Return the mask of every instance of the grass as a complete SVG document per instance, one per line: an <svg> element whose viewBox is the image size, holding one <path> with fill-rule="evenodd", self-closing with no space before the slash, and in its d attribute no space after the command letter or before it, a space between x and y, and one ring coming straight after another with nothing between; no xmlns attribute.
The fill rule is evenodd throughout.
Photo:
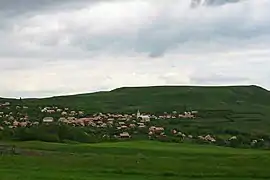
<svg viewBox="0 0 270 180"><path fill-rule="evenodd" d="M112 91L73 95L71 96L63 96L39 99L27 99L23 100L24 103L31 106L42 105L49 105L53 104L56 105L73 107L83 109L89 112L136 112L138 108L145 112L169 111L187 108L202 109L232 109L245 110L248 108L255 108L254 111L269 109L270 105L269 101L270 95L269 91L268 91L256 86L239 86L217 87L174 86L173 86L155 87L120 88Z"/></svg>
<svg viewBox="0 0 270 180"><path fill-rule="evenodd" d="M258 86L218 86L214 87L192 86L160 86L156 87L139 87L121 88L106 92L91 93L38 99L23 99L23 101L7 99L0 99L0 102L10 101L14 104L22 104L29 107L27 113L32 120L43 118L38 109L39 106L50 106L54 105L60 107L68 107L75 110L84 110L87 115L98 112L106 112L135 113L139 108L141 112L157 113L170 112L175 110L181 112L188 110L198 110L199 114L202 118L191 121L179 121L175 124L170 125L165 122L160 123L166 127L175 127L187 132L207 131L207 133L222 134L224 130L236 130L242 133L250 134L250 133L267 135L270 136L270 92Z"/></svg>
<svg viewBox="0 0 270 180"><path fill-rule="evenodd" d="M124 142L110 143L88 144L65 144L34 142L17 142L16 146L33 153L23 153L22 155L10 156L7 155L0 157L0 168L1 180L8 180L21 179L25 180L40 179L73 179L80 180L89 179L106 180L121 179L142 180L147 179L164 180L185 179L189 180L198 179L223 180L228 179L245 179L249 180L270 179L270 173L268 169L270 163L270 152L264 150L236 149L202 145L164 143L144 141L139 141L135 142ZM34 151L41 152L38 156Z"/></svg>

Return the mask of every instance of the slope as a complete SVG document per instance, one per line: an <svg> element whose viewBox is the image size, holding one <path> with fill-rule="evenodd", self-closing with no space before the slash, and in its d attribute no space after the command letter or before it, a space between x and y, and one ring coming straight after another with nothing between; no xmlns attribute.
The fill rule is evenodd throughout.
<svg viewBox="0 0 270 180"><path fill-rule="evenodd" d="M41 99L26 99L22 101L29 106L47 105L67 106L82 109L90 113L95 112L133 112L140 109L146 112L160 112L177 110L182 111L188 109L204 109L252 111L268 111L270 108L270 92L258 86L224 86L214 87L192 86L156 86L152 87L125 87L106 92L102 92L65 96L54 97Z"/></svg>
<svg viewBox="0 0 270 180"><path fill-rule="evenodd" d="M30 107L26 110L22 110L34 121L39 121L46 116L52 116L52 114L40 113L39 107L52 106L56 106L62 108L67 107L73 110L82 110L86 112L86 116L90 114L99 112L126 113L134 113L139 109L142 113L164 114L164 112L172 113L173 110L181 113L185 111L195 110L199 112L194 119L169 119L165 120L161 119L153 120L150 125L160 126L164 127L168 130L173 129L178 129L187 134L202 135L211 134L224 136L237 135L242 135L248 138L247 142L256 137L265 137L266 140L270 135L270 92L258 86L222 86L216 87L194 86L156 86L152 87L125 87L106 92L100 92L47 98L39 99L23 99L22 101L13 99L13 108L16 103L25 106ZM1 99L0 103L11 100L5 99ZM59 118L58 114L55 118Z"/></svg>

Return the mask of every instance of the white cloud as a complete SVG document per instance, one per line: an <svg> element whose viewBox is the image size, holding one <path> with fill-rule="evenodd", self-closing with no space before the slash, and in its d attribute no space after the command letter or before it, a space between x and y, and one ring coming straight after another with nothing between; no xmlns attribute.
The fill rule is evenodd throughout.
<svg viewBox="0 0 270 180"><path fill-rule="evenodd" d="M28 14L6 20L8 25L3 24L4 28L0 32L1 44L0 55L0 83L5 87L0 90L0 96L44 96L111 89L122 86L203 84L211 85L230 84L259 84L270 89L270 84L267 80L270 76L270 72L267 68L270 64L270 52L268 48L270 44L270 0L250 0L238 3L215 7L202 7L195 9L189 9L189 1L175 0L168 1L156 0L116 0L91 3L84 1L77 2L85 5L79 9L70 7L63 9L50 9Z"/></svg>

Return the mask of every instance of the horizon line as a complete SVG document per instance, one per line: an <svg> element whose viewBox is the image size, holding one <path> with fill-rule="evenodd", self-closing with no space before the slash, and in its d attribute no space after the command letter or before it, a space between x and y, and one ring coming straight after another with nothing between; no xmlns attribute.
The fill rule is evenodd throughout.
<svg viewBox="0 0 270 180"><path fill-rule="evenodd" d="M105 90L98 90L79 92L69 93L53 95L32 97L4 97L0 96L0 99L11 99L15 100L15 99L19 100L20 98L23 99L47 99L57 97L75 96L78 95L90 94L106 92L110 92L118 89L127 88L145 88L150 87L148 88L161 87L206 87L204 88L211 87L251 87L253 86L261 88L268 91L270 90L262 86L253 84L244 84L242 85L158 85L134 86L122 86Z"/></svg>

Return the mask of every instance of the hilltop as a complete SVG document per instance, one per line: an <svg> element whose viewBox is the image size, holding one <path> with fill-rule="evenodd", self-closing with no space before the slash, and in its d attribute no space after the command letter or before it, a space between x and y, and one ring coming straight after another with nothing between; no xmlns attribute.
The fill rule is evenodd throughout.
<svg viewBox="0 0 270 180"><path fill-rule="evenodd" d="M233 110L237 109L242 110L254 110L260 108L260 110L270 110L270 92L258 86L218 86L214 87L200 86L154 86L152 87L125 87L116 89L111 91L82 94L38 99L24 99L22 102L30 106L41 105L52 105L76 107L92 113L97 112L133 112L139 109L148 112L160 112L176 110L195 109L228 109Z"/></svg>

